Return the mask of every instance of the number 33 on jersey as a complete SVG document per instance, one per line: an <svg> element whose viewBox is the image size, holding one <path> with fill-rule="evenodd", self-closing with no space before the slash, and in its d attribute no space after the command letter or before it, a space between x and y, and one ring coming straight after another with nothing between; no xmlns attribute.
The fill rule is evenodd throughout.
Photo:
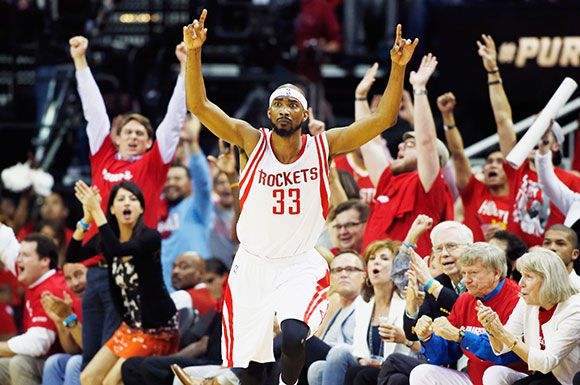
<svg viewBox="0 0 580 385"><path fill-rule="evenodd" d="M272 149L271 132L261 128L261 138L249 158L246 167L242 172L240 182L240 198L241 214L236 228L241 243L248 252L270 258L281 258L298 254L311 250L315 245L322 230L328 213L329 186L328 181L328 146L325 132L316 136L302 135L302 150L297 159L289 164L281 163L276 157Z"/></svg>

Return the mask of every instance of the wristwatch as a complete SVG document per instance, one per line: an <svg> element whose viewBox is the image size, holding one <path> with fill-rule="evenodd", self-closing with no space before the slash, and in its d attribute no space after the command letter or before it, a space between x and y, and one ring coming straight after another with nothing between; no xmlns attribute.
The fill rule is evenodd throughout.
<svg viewBox="0 0 580 385"><path fill-rule="evenodd" d="M77 315L73 313L73 314L68 317L64 320L63 321L63 325L68 328L73 328L77 326L78 324L78 320Z"/></svg>
<svg viewBox="0 0 580 385"><path fill-rule="evenodd" d="M409 348L411 348L413 346L414 342L415 341L406 340L408 341L404 344Z"/></svg>
<svg viewBox="0 0 580 385"><path fill-rule="evenodd" d="M462 342L466 333L466 331L463 326L459 329L458 336L459 336L457 342L458 345L461 345Z"/></svg>

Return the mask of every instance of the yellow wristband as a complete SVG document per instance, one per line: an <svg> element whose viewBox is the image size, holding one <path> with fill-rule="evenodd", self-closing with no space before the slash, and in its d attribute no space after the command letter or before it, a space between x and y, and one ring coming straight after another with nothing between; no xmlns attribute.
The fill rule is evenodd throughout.
<svg viewBox="0 0 580 385"><path fill-rule="evenodd" d="M440 283L437 281L436 281L429 287L428 292L428 294L432 295L434 291L438 288Z"/></svg>
<svg viewBox="0 0 580 385"><path fill-rule="evenodd" d="M239 183L235 182L237 183L234 183L230 184L230 188L232 189L238 187L239 187Z"/></svg>

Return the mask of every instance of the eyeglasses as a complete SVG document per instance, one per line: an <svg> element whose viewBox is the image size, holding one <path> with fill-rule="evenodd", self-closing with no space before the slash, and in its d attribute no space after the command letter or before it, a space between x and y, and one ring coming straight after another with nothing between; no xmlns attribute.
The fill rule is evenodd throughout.
<svg viewBox="0 0 580 385"><path fill-rule="evenodd" d="M335 230L339 231L343 228L345 228L347 230L349 230L358 225L359 225L366 222L363 221L359 222L350 222L343 224L337 224L332 226Z"/></svg>
<svg viewBox="0 0 580 385"><path fill-rule="evenodd" d="M449 253L456 251L459 247L466 245L464 244L460 244L451 242L449 243L443 244L436 247L433 247L433 252L437 254L441 254L445 248Z"/></svg>
<svg viewBox="0 0 580 385"><path fill-rule="evenodd" d="M345 271L348 273L361 272L365 271L364 270L357 267L351 266L346 266L344 267L339 267L331 268L330 271L333 274L339 274Z"/></svg>

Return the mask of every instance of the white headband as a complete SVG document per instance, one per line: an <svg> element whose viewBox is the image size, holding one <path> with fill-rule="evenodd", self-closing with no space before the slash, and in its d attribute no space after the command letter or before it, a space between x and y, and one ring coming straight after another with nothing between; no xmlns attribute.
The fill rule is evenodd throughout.
<svg viewBox="0 0 580 385"><path fill-rule="evenodd" d="M269 106L271 106L274 99L281 96L286 97L291 97L297 99L301 103L304 110L308 109L308 104L305 97L297 90L293 88L289 87L280 88L275 90L270 96L269 101Z"/></svg>

